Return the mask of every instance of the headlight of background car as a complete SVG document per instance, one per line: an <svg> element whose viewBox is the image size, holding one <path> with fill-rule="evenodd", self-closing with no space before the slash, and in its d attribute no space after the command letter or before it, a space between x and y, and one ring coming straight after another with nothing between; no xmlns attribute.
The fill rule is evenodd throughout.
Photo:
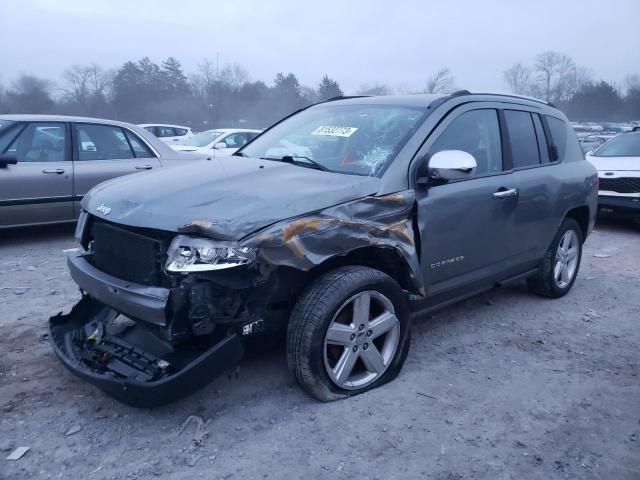
<svg viewBox="0 0 640 480"><path fill-rule="evenodd" d="M174 238L168 251L168 257L165 269L170 272L192 272L218 270L249 264L256 260L257 249L238 246L230 243L180 235Z"/></svg>

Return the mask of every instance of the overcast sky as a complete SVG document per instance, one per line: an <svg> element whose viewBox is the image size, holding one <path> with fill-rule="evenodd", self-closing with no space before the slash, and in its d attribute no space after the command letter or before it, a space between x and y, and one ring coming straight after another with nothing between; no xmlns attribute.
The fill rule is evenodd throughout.
<svg viewBox="0 0 640 480"><path fill-rule="evenodd" d="M578 63L591 69L596 77L622 85L627 74L640 73L640 0L591 1L587 0L436 0L351 1L343 0L196 1L189 0L0 0L0 82L6 86L21 73L32 73L58 81L63 70L71 64L97 63L107 68L116 68L126 61L148 56L157 63L169 56L178 57L187 73L193 72L203 58L241 64L247 68L252 80L261 79L270 83L277 72L294 72L303 84L315 87L324 73L338 80L346 93L352 93L363 83L420 88L430 74L442 67L450 67L458 87L476 91L503 90L502 71L515 62L532 63L534 55L545 50L555 50L570 55Z"/></svg>

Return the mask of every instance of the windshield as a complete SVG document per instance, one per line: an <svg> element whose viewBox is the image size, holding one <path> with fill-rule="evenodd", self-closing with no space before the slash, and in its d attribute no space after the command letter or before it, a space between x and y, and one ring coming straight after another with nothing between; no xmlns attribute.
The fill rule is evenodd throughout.
<svg viewBox="0 0 640 480"><path fill-rule="evenodd" d="M204 147L213 142L222 135L222 132L216 131L206 131L197 134L181 143L186 146L200 147Z"/></svg>
<svg viewBox="0 0 640 480"><path fill-rule="evenodd" d="M309 160L323 169L336 172L372 176L377 176L381 174L420 124L427 109L420 108L379 105L350 105L322 104L305 110L287 119L263 134L240 151L246 156L277 160L289 157L300 161Z"/></svg>
<svg viewBox="0 0 640 480"><path fill-rule="evenodd" d="M612 157L621 156L625 157L632 156L640 156L640 132L634 132L632 133L626 133L613 138L608 141L595 151L592 155L598 157Z"/></svg>

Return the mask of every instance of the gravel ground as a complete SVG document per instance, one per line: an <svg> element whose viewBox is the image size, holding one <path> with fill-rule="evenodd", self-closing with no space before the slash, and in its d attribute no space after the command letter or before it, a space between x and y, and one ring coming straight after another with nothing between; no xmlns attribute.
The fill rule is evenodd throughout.
<svg viewBox="0 0 640 480"><path fill-rule="evenodd" d="M62 250L74 246L71 227L0 232L0 479L66 478L109 479L162 477L167 479L224 478L331 478L534 479L640 479L640 280L640 232L624 225L600 224L586 244L581 270L572 292L561 300L549 300L528 294L523 285L497 290L414 321L412 348L399 379L379 389L351 399L328 404L319 403L304 395L287 372L284 347L244 359L237 377L221 377L205 389L175 404L151 410L134 409L120 404L69 374L55 357L46 337L47 316L70 308L80 296L66 270ZM19 445L31 449L16 462L5 459Z"/></svg>

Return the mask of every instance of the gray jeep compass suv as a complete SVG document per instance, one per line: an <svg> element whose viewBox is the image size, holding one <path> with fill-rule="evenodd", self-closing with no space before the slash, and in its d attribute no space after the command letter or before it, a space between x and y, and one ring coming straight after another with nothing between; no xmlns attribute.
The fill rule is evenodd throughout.
<svg viewBox="0 0 640 480"><path fill-rule="evenodd" d="M69 268L84 297L68 314L50 318L50 337L56 353L69 370L126 403L142 407L164 403L187 394L237 365L247 344L259 343L271 335L286 331L288 366L300 385L314 397L326 401L361 393L390 381L398 374L409 351L411 317L507 282L526 279L531 291L551 298L566 295L577 277L583 243L593 227L597 201L597 172L584 156L565 115L548 104L521 97L460 92L447 96L431 95L341 98L302 109L264 132L234 155L166 171L155 171L109 181L92 189L82 201L83 212L77 228L78 250L68 254Z"/></svg>

